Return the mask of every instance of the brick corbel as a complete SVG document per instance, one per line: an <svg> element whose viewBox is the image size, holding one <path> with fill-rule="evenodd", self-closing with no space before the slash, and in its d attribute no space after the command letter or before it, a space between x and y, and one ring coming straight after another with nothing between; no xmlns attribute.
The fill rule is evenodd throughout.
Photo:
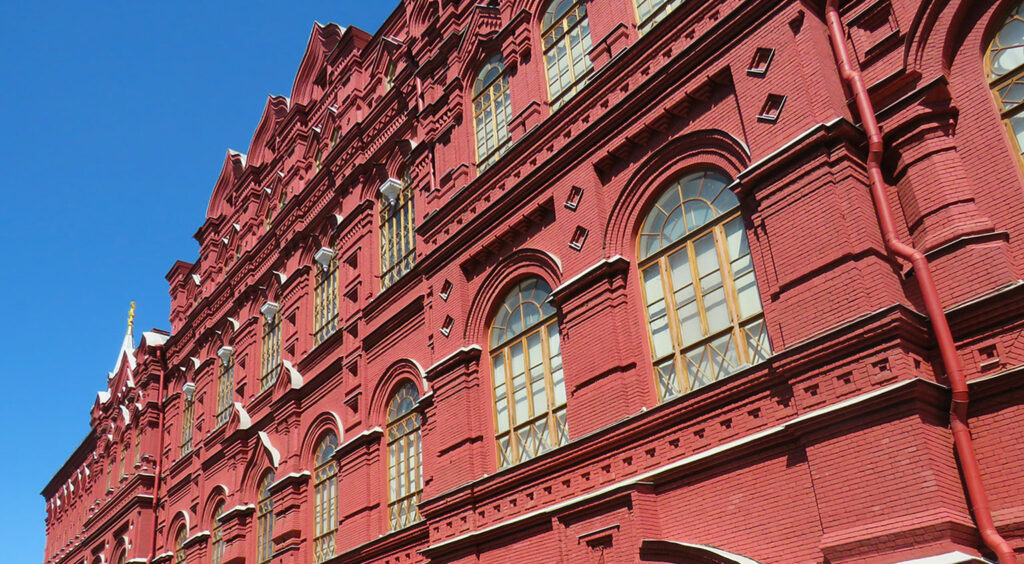
<svg viewBox="0 0 1024 564"><path fill-rule="evenodd" d="M632 32L629 26L624 23L620 22L607 34L601 39L594 44L589 54L595 70L602 67L629 45L631 38Z"/></svg>

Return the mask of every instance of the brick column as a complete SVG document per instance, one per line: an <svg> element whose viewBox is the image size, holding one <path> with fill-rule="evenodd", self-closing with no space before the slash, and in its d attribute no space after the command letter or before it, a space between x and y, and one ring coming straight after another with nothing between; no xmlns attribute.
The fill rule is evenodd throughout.
<svg viewBox="0 0 1024 564"><path fill-rule="evenodd" d="M422 433L424 459L436 462L425 467L425 485L422 500L430 499L494 469L493 454L489 449L494 441L485 439L493 434L493 424L486 416L491 413L491 409L480 409L489 405L489 388L481 381L480 372L481 347L475 345L457 350L427 370L426 377L433 392L433 402L425 407L425 425Z"/></svg>
<svg viewBox="0 0 1024 564"><path fill-rule="evenodd" d="M225 544L225 548L222 561L223 564L242 564L253 560L255 556L255 549L253 543L247 542L247 537L254 527L255 506L248 504L230 509L220 516L221 530ZM253 541L255 538L255 533L253 533Z"/></svg>
<svg viewBox="0 0 1024 564"><path fill-rule="evenodd" d="M568 424L571 437L576 438L605 426L639 410L652 395L649 386L637 385L644 378L637 375L637 359L643 357L640 346L644 339L643 328L631 311L627 289L629 262L620 256L603 260L553 291L550 297L559 309L559 321L568 408Z"/></svg>
<svg viewBox="0 0 1024 564"><path fill-rule="evenodd" d="M297 563L302 561L300 551L305 537L310 536L302 533L311 531L312 526L305 527L303 505L307 505L310 498L308 494L309 471L291 473L278 480L271 486L274 508L274 562Z"/></svg>

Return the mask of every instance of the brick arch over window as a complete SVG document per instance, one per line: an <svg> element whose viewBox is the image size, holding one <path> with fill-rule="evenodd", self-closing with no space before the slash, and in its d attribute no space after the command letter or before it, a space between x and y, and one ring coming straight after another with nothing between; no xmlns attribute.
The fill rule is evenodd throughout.
<svg viewBox="0 0 1024 564"><path fill-rule="evenodd" d="M340 444L344 442L344 435L342 423L338 415L332 411L324 411L315 417L307 429L305 434L300 452L300 459L305 467L312 468L315 464L316 451L323 436L329 431L334 432L337 437Z"/></svg>
<svg viewBox="0 0 1024 564"><path fill-rule="evenodd" d="M515 251L504 258L491 269L479 286L471 303L465 326L464 339L466 343L476 343L486 348L491 319L507 293L520 279L530 276L535 276L545 280L552 288L556 288L562 281L562 267L560 259L553 254L536 249L527 248Z"/></svg>
<svg viewBox="0 0 1024 564"><path fill-rule="evenodd" d="M167 530L167 547L172 550L177 546L176 541L178 533L183 527L187 536L192 529L191 518L187 510L182 509L177 511L174 515Z"/></svg>
<svg viewBox="0 0 1024 564"><path fill-rule="evenodd" d="M648 539L641 542L640 551L641 561L646 564L759 564L755 560L710 546L662 540L652 540Z"/></svg>
<svg viewBox="0 0 1024 564"><path fill-rule="evenodd" d="M613 205L605 230L604 248L612 255L617 254L634 259L636 252L636 238L644 217L654 199L672 182L688 170L699 168L718 170L733 179L750 164L749 149L744 143L729 133L719 130L701 130L687 134L667 143L641 163L626 183Z"/></svg>
<svg viewBox="0 0 1024 564"><path fill-rule="evenodd" d="M388 405L396 391L404 382L409 381L416 387L421 398L429 391L422 366L414 360L408 359L401 359L396 361L386 369L376 385L368 407L368 424L383 427L387 424L387 415Z"/></svg>

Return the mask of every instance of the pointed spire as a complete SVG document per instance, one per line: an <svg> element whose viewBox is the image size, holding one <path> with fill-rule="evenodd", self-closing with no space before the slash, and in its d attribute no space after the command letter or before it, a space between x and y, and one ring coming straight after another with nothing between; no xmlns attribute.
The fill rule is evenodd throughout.
<svg viewBox="0 0 1024 564"><path fill-rule="evenodd" d="M131 300L127 323L127 328L126 335L133 335L133 328L135 312L136 303Z"/></svg>

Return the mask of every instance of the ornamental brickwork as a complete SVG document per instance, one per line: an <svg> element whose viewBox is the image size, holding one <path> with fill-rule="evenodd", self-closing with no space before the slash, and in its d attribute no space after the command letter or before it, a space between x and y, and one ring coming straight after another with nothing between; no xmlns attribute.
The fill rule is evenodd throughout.
<svg viewBox="0 0 1024 564"><path fill-rule="evenodd" d="M46 487L46 564L143 563L617 563L978 562L996 559L984 517L1024 562L1024 184L1017 118L1024 34L1019 5L1005 0L844 0L838 7L843 41L865 86L863 99L841 79L822 2L630 0L403 0L375 34L331 24L314 26L290 96L269 96L247 152L228 151L200 229L198 259L170 269L171 331L128 335L91 413L91 432ZM967 493L963 457L951 434L949 361L959 355L970 396L967 419L988 507ZM953 336L952 357L941 357L922 272L893 253L879 226L878 205L894 211L896 237L924 253ZM872 199L865 117L867 105L881 127L883 199Z"/></svg>

